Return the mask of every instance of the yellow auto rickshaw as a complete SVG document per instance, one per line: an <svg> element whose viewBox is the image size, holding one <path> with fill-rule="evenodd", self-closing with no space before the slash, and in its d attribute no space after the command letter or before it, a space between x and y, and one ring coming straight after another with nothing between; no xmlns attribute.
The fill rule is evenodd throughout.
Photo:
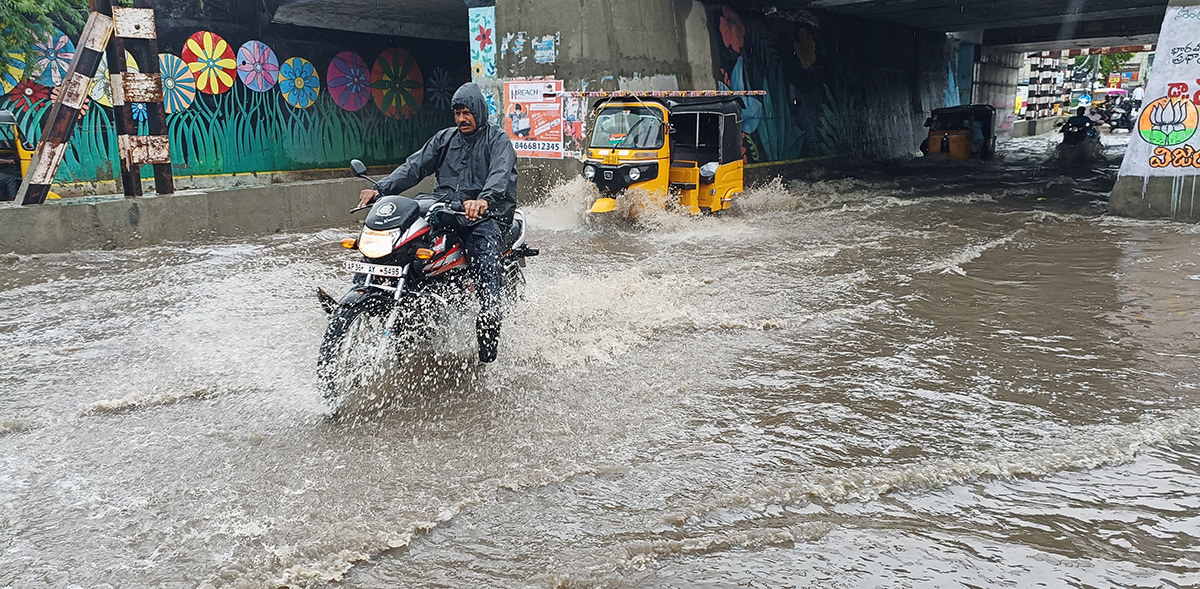
<svg viewBox="0 0 1200 589"><path fill-rule="evenodd" d="M920 148L925 157L936 161L978 159L988 161L995 153L995 108L989 105L966 105L962 106L934 109L924 125L929 128L928 136L922 143Z"/></svg>
<svg viewBox="0 0 1200 589"><path fill-rule="evenodd" d="M668 196L678 194L678 203L694 214L720 211L728 208L732 199L744 192L742 142L742 95L762 95L761 91L740 92L718 91L681 92L622 92L572 93L581 97L600 97L593 106L594 120L582 171L584 177L599 186L600 194L589 209L593 213L607 213L618 209L617 199L632 189L642 189L653 195L662 195L664 205Z"/></svg>

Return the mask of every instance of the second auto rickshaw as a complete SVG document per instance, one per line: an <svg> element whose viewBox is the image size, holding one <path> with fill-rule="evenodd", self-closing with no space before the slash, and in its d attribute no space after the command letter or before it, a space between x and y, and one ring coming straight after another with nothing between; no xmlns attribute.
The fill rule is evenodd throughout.
<svg viewBox="0 0 1200 589"><path fill-rule="evenodd" d="M929 128L928 135L919 148L928 159L953 160L968 160L972 159L989 160L995 153L995 108L989 105L966 105L962 106L934 109L924 125Z"/></svg>
<svg viewBox="0 0 1200 589"><path fill-rule="evenodd" d="M742 142L742 96L765 94L761 91L738 92L722 91L676 91L634 92L604 92L570 93L577 97L599 98L593 106L595 118L582 171L584 177L598 185L601 193L589 210L593 213L608 213L617 209L617 199L629 189L640 189L658 195L678 194L678 204L692 213L717 212L728 208L732 199L744 192Z"/></svg>

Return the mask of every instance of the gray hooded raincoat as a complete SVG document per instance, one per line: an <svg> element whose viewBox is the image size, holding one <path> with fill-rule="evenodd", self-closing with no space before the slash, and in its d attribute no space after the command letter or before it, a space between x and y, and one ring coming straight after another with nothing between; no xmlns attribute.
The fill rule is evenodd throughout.
<svg viewBox="0 0 1200 589"><path fill-rule="evenodd" d="M465 135L456 127L445 129L436 134L418 151L409 156L406 161L380 182L383 194L398 194L413 187L430 174L436 173L436 192L451 200L483 199L489 201L488 212L509 225L516 206L516 189L517 183L516 154L509 138L503 129L488 123L488 105L479 87L472 82L460 87L453 96L452 105L467 107L475 117L477 128L473 134Z"/></svg>

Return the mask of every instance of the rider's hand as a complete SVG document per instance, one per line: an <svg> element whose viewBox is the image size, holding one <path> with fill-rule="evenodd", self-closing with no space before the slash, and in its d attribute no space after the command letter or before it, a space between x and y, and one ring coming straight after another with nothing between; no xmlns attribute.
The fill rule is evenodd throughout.
<svg viewBox="0 0 1200 589"><path fill-rule="evenodd" d="M359 206L362 207L368 205L372 200L378 196L378 191L371 189L365 189L360 192Z"/></svg>
<svg viewBox="0 0 1200 589"><path fill-rule="evenodd" d="M488 201L484 199L478 199L463 201L465 215L468 219L473 221L485 214L488 208Z"/></svg>

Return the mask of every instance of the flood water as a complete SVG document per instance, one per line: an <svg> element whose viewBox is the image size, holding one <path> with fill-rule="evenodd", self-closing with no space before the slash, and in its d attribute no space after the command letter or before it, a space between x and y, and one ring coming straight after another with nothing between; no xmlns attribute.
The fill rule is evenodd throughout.
<svg viewBox="0 0 1200 589"><path fill-rule="evenodd" d="M0 257L0 587L392 588L397 587L1194 587L1200 584L1200 233L1195 225L1107 217L1104 202L1123 148L1118 135L1111 164L1066 169L1044 162L1049 138L1014 140L998 165L945 167L911 164L815 173L803 182L778 182L753 189L732 215L694 219L671 214L597 226L580 221L587 194L575 183L529 206L532 244L543 251L527 267L528 297L509 314L497 363L476 367L469 344L362 406L350 419L329 420L315 378L315 358L326 320L312 293L317 286L344 293L340 240L351 228L210 244L180 244L132 250Z"/></svg>

